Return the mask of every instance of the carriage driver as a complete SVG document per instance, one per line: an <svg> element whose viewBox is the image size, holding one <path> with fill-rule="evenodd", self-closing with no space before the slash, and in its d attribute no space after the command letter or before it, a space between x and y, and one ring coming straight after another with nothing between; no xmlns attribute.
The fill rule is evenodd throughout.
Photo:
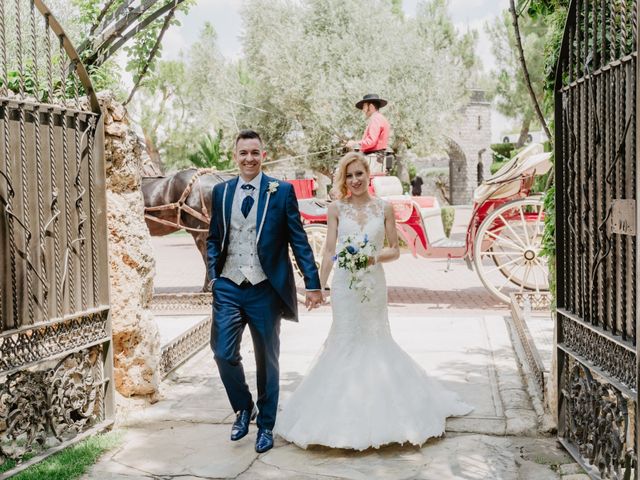
<svg viewBox="0 0 640 480"><path fill-rule="evenodd" d="M385 173L385 152L387 148L390 131L390 125L388 121L378 110L386 105L387 101L381 98L376 94L368 94L355 104L356 108L362 110L368 122L362 138L359 143L352 140L347 142L346 147L352 149L358 149L368 157L371 173Z"/></svg>

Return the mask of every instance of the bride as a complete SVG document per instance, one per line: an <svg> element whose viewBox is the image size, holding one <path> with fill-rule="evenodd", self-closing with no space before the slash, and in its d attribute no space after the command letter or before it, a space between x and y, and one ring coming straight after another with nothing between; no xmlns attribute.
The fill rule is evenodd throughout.
<svg viewBox="0 0 640 480"><path fill-rule="evenodd" d="M274 431L285 439L303 448L314 445L361 450L391 443L422 445L428 438L443 435L447 416L468 414L472 409L430 377L392 338L388 321L386 280L381 264L395 260L400 256L393 209L390 204L369 194L369 167L364 155L351 151L340 160L335 187L339 200L330 204L328 214L328 232L321 268L321 284L325 286L335 259L349 242L368 243L368 266L356 276L350 269L338 267L334 274L331 290L333 321L329 334L311 369L278 415Z"/></svg>

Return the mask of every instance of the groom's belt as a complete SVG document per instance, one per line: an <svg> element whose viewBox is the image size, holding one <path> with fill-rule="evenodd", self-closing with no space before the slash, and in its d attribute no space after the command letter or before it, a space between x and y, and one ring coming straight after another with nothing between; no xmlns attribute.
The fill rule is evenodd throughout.
<svg viewBox="0 0 640 480"><path fill-rule="evenodd" d="M246 288L260 285L266 281L267 280L264 280L258 283L254 284L252 284L248 279L244 279L238 286L241 288Z"/></svg>

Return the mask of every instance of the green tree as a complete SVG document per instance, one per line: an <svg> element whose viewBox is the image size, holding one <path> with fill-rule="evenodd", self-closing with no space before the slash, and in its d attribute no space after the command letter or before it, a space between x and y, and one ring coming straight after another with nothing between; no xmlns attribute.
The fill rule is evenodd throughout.
<svg viewBox="0 0 640 480"><path fill-rule="evenodd" d="M133 88L126 97L120 88L114 88L128 102L148 74L153 73L162 51L162 38L169 27L180 24L175 16L177 12L186 13L196 0L174 0L172 5L166 0L157 0L143 3L136 8L132 8L136 2L132 0L73 0L64 3L57 11L69 12L69 27L74 44L79 45L78 51L98 89L117 87L121 84L118 65L112 60L115 53L121 49L127 53L126 71L132 74L134 82ZM165 9L166 5L172 8Z"/></svg>
<svg viewBox="0 0 640 480"><path fill-rule="evenodd" d="M234 163L232 157L231 150L224 151L221 145L223 136L222 130L219 130L214 138L210 133L205 134L205 137L198 143L198 147L196 151L188 156L190 162L198 168L214 168L218 170L227 170L232 168Z"/></svg>
<svg viewBox="0 0 640 480"><path fill-rule="evenodd" d="M364 128L364 119L353 103L365 93L376 92L391 100L385 111L393 127L392 147L398 152L409 146L418 151L441 147L444 129L454 121L459 107L464 103L470 69L475 63L475 57L468 54L468 47L473 41L473 34L461 35L455 31L444 0L434 0L420 4L415 18L402 18L389 0L304 0L300 2L248 0L243 11L246 32L243 38L245 57L241 67L247 78L244 88L245 107L238 110L244 125L257 127L262 131L270 148L278 156L307 153L311 167L323 172L330 172L341 147L347 139L358 138Z"/></svg>
<svg viewBox="0 0 640 480"><path fill-rule="evenodd" d="M492 43L492 51L496 59L497 69L492 72L495 79L495 87L491 93L495 98L498 111L510 118L516 118L521 122L519 139L516 146L521 146L525 143L532 125L537 124L535 112L519 61L514 30L512 24L512 16L508 9L492 23L486 27ZM524 52L533 88L539 103L544 97L543 91L545 79L544 56L539 54L545 47L547 41L548 29L544 16L533 18L527 15L520 17L520 27Z"/></svg>
<svg viewBox="0 0 640 480"><path fill-rule="evenodd" d="M560 49L569 4L569 0L533 0L528 4L527 14L533 19L543 21L547 26L547 33L542 57L545 59L544 64L544 80L543 84L544 100L544 113L550 116L553 111L554 105L553 97L554 93L555 71Z"/></svg>
<svg viewBox="0 0 640 480"><path fill-rule="evenodd" d="M157 68L144 83L136 100L131 107L141 127L149 153L156 164L170 170L193 166L188 156L199 149L198 139L204 139L213 132L219 132L218 140L223 151L230 150L233 133L237 131L234 112L242 101L241 82L238 66L226 60L219 51L216 32L211 24L206 22L197 40L180 60L159 62ZM223 136L221 132L232 132L229 136Z"/></svg>
<svg viewBox="0 0 640 480"><path fill-rule="evenodd" d="M528 6L527 14L535 20L543 20L548 27L543 53L545 61L544 68L543 92L544 98L544 111L550 115L554 108L555 78L555 70L559 55L567 12L570 0L531 0ZM556 260L555 225L556 221L555 210L555 186L551 184L544 194L545 222L545 229L543 235L543 247L542 254L547 257L550 270L550 290L555 296L556 286ZM553 132L554 123L550 123Z"/></svg>
<svg viewBox="0 0 640 480"><path fill-rule="evenodd" d="M184 132L184 127L189 113L184 100L187 88L185 65L182 61L160 61L157 68L145 83L130 111L142 129L146 147L153 163L162 169L165 163L162 158L177 145L190 142L190 132Z"/></svg>

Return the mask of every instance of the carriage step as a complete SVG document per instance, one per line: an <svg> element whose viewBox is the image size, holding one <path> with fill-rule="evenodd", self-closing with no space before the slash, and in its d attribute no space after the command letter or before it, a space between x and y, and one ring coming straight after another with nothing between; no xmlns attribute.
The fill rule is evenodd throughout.
<svg viewBox="0 0 640 480"><path fill-rule="evenodd" d="M431 243L430 247L431 246L435 248L465 248L465 241L463 240L450 239L445 237L435 241Z"/></svg>

